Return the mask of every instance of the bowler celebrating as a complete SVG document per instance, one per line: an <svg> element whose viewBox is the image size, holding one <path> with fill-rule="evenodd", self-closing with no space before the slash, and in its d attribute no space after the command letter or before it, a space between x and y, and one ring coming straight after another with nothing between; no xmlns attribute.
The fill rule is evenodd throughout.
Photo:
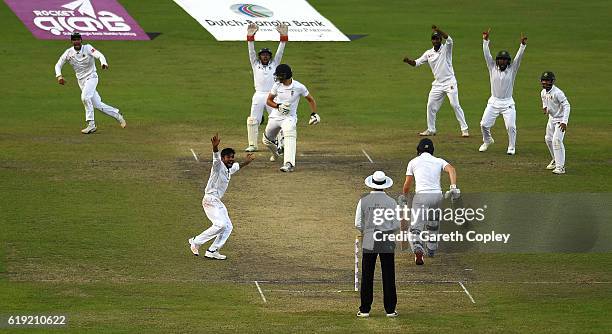
<svg viewBox="0 0 612 334"><path fill-rule="evenodd" d="M231 176L241 168L249 164L254 158L252 153L247 154L245 162L241 164L236 163L234 159L235 151L231 148L225 148L220 153L218 147L221 141L217 133L211 140L213 155L213 164L202 202L202 205L206 215L211 222L212 226L197 236L189 239L190 250L195 256L199 256L199 246L214 238L215 240L205 253L205 257L213 259L225 260L226 256L219 253L219 249L225 244L232 231L233 227L226 208L221 200L229 184Z"/></svg>
<svg viewBox="0 0 612 334"><path fill-rule="evenodd" d="M95 59L99 59L103 69L108 69L108 64L104 55L89 44L82 45L82 39L80 34L75 32L71 36L72 47L66 50L59 59L55 67L56 77L59 84L64 85L65 80L61 72L63 65L67 62L72 66L76 74L81 92L81 99L85 109L87 127L80 131L84 134L90 134L97 130L94 118L94 108L98 109L109 116L117 120L122 128L126 128L126 122L122 115L117 108L111 106L104 103L96 89L98 82L98 77L95 64Z"/></svg>

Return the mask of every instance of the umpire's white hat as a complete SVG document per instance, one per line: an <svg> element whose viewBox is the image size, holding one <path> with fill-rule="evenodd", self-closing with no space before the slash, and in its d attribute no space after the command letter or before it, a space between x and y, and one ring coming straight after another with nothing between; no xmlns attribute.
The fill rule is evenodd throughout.
<svg viewBox="0 0 612 334"><path fill-rule="evenodd" d="M393 184L393 180L385 175L385 173L381 171L377 171L372 174L365 179L365 185L371 188L376 189L385 189L390 188Z"/></svg>

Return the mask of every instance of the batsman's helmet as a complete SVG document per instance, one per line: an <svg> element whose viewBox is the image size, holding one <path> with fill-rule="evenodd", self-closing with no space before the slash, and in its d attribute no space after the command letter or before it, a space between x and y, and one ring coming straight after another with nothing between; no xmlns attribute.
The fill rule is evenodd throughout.
<svg viewBox="0 0 612 334"><path fill-rule="evenodd" d="M422 153L427 152L431 154L433 154L434 150L434 145L431 139L427 138L423 138L419 143L417 147L417 154L419 155Z"/></svg>
<svg viewBox="0 0 612 334"><path fill-rule="evenodd" d="M71 35L71 40L77 40L82 39L81 34L77 32L73 32Z"/></svg>
<svg viewBox="0 0 612 334"><path fill-rule="evenodd" d="M554 82L556 78L554 73L550 71L545 71L547 72L543 72L541 76L541 81L543 81L545 80Z"/></svg>
<svg viewBox="0 0 612 334"><path fill-rule="evenodd" d="M272 54L272 51L268 48L261 48L263 49L259 50L258 55L259 56L263 53L268 53L271 58Z"/></svg>
<svg viewBox="0 0 612 334"><path fill-rule="evenodd" d="M276 67L274 74L275 80L279 82L289 79L292 77L292 71L290 66L286 64L281 64Z"/></svg>
<svg viewBox="0 0 612 334"><path fill-rule="evenodd" d="M496 61L498 59L507 59L510 63L511 59L511 56L509 52L505 50L501 50L503 51L499 51L496 57Z"/></svg>

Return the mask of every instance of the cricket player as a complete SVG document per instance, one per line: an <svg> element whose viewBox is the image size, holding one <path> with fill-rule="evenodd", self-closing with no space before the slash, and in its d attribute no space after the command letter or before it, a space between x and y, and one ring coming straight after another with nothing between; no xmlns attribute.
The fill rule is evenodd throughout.
<svg viewBox="0 0 612 334"><path fill-rule="evenodd" d="M548 71L541 74L541 84L543 88L541 92L542 106L544 114L548 115L548 120L545 137L545 141L552 157L552 160L546 168L557 174L565 174L565 150L563 141L569 118L570 110L570 105L568 100L563 91L554 84L556 79L553 72Z"/></svg>
<svg viewBox="0 0 612 334"><path fill-rule="evenodd" d="M108 69L108 64L104 55L89 44L83 45L81 35L75 31L71 36L72 47L66 50L61 56L55 66L55 71L57 80L60 85L65 85L65 80L61 72L63 65L67 62L74 68L81 92L81 99L84 106L87 125L81 132L85 134L93 133L97 130L94 118L94 108L96 108L105 114L117 120L122 128L126 128L126 121L118 109L104 103L96 89L98 82L98 77L95 64L95 59L99 59L103 70Z"/></svg>
<svg viewBox="0 0 612 334"><path fill-rule="evenodd" d="M469 137L468 126L465 119L464 113L459 102L457 81L455 77L452 62L452 56L453 40L447 33L441 30L435 25L432 26L433 32L431 38L433 48L426 51L422 56L415 60L405 57L403 61L415 67L428 63L431 68L434 78L428 99L427 108L427 129L418 135L425 136L432 136L436 134L436 115L440 108L444 100L444 96L447 96L460 126L462 137ZM447 41L442 45L442 39Z"/></svg>
<svg viewBox="0 0 612 334"><path fill-rule="evenodd" d="M283 131L284 139L284 163L280 170L284 172L293 172L295 165L297 129L297 110L300 98L303 96L308 102L311 112L309 125L317 125L320 121L320 117L317 113L317 105L315 100L306 87L296 80L292 79L292 71L290 66L285 64L279 64L275 70L274 74L276 82L273 86L267 98L267 105L274 109L270 114L268 121L262 140L263 142L276 157L278 157L278 147L274 140L281 129Z"/></svg>
<svg viewBox="0 0 612 334"><path fill-rule="evenodd" d="M398 201L400 205L407 205L406 194L409 194L411 187L415 184L415 192L413 196L410 232L415 239L409 241L415 257L415 265L424 265L423 255L426 247L428 256L433 257L438 246L436 241L427 240L426 245L420 235L426 228L430 236L438 234L440 217L433 211L439 208L443 197L440 181L442 170L449 174L451 184L448 193L454 199L459 199L460 191L456 184L457 178L455 168L443 159L434 156L434 143L428 138L423 138L417 146L417 157L408 162L405 181L403 187L403 194L399 196Z"/></svg>
<svg viewBox="0 0 612 334"><path fill-rule="evenodd" d="M205 190L205 194L202 201L202 205L206 215L213 225L197 236L189 239L190 250L195 256L199 256L199 247L203 244L214 238L215 240L205 253L205 257L220 260L225 260L226 256L219 253L219 249L223 247L231 233L233 228L231 221L228 215L227 209L221 200L228 186L232 175L245 166L252 162L255 159L252 153L247 154L244 162L240 164L235 162L234 157L235 151L231 148L226 148L219 152L220 139L217 133L211 140L213 155L213 162L208 182Z"/></svg>
<svg viewBox="0 0 612 334"><path fill-rule="evenodd" d="M362 234L362 276L360 293L361 303L357 317L368 317L373 300L373 283L377 257L380 258L384 299L384 307L388 317L397 317L396 307L397 301L395 278L395 265L394 259L395 243L387 240L382 240L385 235L394 234L399 228L399 222L394 218L389 220L385 219L380 223L375 220L375 211L380 209L395 210L397 205L396 201L385 193L384 189L390 188L394 183L383 171L377 171L365 179L365 184L373 191L360 199L357 205L355 219L355 226Z"/></svg>
<svg viewBox="0 0 612 334"><path fill-rule="evenodd" d="M489 43L490 27L487 32L483 32L483 50L490 77L491 92L491 96L488 101L480 123L481 129L483 136L483 142L478 151L485 152L494 141L491 135L491 130L497 117L501 114L503 118L508 134L508 142L507 155L515 155L516 133L516 114L515 103L513 99L513 88L516 76L522 60L526 46L527 38L521 32L520 44L519 49L513 62L509 51L503 50L498 53L494 62L489 49Z"/></svg>
<svg viewBox="0 0 612 334"><path fill-rule="evenodd" d="M250 62L252 68L255 92L252 98L252 102L250 114L247 121L248 147L244 150L247 152L254 152L258 150L257 144L259 127L262 121L264 107L270 115L272 110L266 103L268 95L274 83L274 79L273 74L276 67L280 64L288 37L288 26L284 24L277 26L277 30L280 35L280 42L276 54L272 60L272 51L267 48L260 49L256 54L254 45L255 35L259 28L257 24L251 23L247 29L247 40ZM280 142L282 138L282 133L279 133L277 140ZM271 160L275 160L276 155L272 155Z"/></svg>

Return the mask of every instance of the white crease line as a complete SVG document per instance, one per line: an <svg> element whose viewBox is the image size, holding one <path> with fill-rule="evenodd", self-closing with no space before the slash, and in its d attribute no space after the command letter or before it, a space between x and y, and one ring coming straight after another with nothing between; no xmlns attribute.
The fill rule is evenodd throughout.
<svg viewBox="0 0 612 334"><path fill-rule="evenodd" d="M190 149L191 153L192 151L193 156L196 161L199 161L198 157L193 149Z"/></svg>
<svg viewBox="0 0 612 334"><path fill-rule="evenodd" d="M352 290L298 290L276 289L266 289L265 292L274 292L297 293L352 293L356 291ZM445 290L437 291L405 290L400 290L395 292L399 294L405 293L407 294L418 293L428 294L449 293L464 293L464 291L458 290Z"/></svg>
<svg viewBox="0 0 612 334"><path fill-rule="evenodd" d="M268 303L267 302L265 295L263 293L262 289L261 289L259 284L258 281L254 281L255 284L264 303Z"/></svg>
<svg viewBox="0 0 612 334"><path fill-rule="evenodd" d="M361 150L366 157L370 162L370 163L374 163L374 162L368 154L363 148L362 150Z"/></svg>
<svg viewBox="0 0 612 334"><path fill-rule="evenodd" d="M470 299L473 304L475 304L475 301L472 296L464 285L460 280L459 282L456 282L462 287L464 291Z"/></svg>

